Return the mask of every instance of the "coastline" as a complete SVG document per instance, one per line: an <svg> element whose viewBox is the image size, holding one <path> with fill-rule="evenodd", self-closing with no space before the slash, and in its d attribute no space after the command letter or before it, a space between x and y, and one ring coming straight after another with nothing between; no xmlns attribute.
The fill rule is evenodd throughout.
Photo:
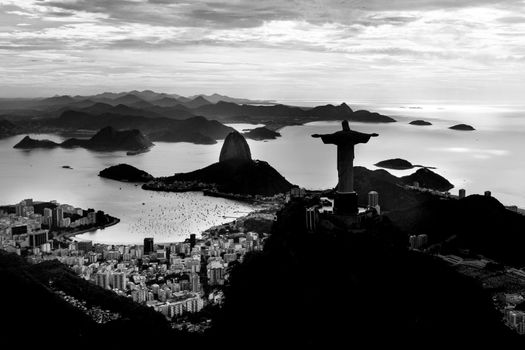
<svg viewBox="0 0 525 350"><path fill-rule="evenodd" d="M253 196L228 193L219 192L208 190L201 190L205 197L206 196L222 198L243 202L251 204L259 203L264 202L251 197Z"/></svg>
<svg viewBox="0 0 525 350"><path fill-rule="evenodd" d="M141 186L142 189L147 191L166 192L180 193L193 192L202 192L206 196L229 199L232 200L252 204L265 202L262 200L258 199L251 195L247 195L221 192L208 189L214 187L214 184L203 184L201 183L197 184L191 183L182 187L174 187L174 183L169 187L152 186L152 184L146 183Z"/></svg>
<svg viewBox="0 0 525 350"><path fill-rule="evenodd" d="M149 152L151 150L152 146L150 147L148 147L133 151L127 151L126 154L128 156L132 156L141 154Z"/></svg>
<svg viewBox="0 0 525 350"><path fill-rule="evenodd" d="M122 221L118 218L116 218L112 217L112 221L110 223L89 228L80 230L78 231L61 233L55 238L59 239L63 238L68 239L70 239L75 236L78 235L102 229L116 225Z"/></svg>

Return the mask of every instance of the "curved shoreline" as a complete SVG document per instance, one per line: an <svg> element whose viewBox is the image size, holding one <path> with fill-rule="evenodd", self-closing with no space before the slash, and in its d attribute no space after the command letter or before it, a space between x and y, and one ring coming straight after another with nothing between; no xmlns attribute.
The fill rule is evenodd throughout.
<svg viewBox="0 0 525 350"><path fill-rule="evenodd" d="M70 239L75 236L78 235L95 231L101 229L105 229L105 228L113 226L121 222L119 218L112 218L112 220L110 223L93 227L72 232L67 232L59 234L56 238L59 239L61 238Z"/></svg>
<svg viewBox="0 0 525 350"><path fill-rule="evenodd" d="M249 196L245 195L225 193L207 190L201 190L205 197L206 196L214 197L223 198L236 201L249 203L252 204L262 202L258 200Z"/></svg>

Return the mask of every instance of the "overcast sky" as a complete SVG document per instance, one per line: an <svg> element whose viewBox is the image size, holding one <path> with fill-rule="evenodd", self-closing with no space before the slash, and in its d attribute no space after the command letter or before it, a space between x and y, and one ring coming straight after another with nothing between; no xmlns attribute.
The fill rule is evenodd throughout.
<svg viewBox="0 0 525 350"><path fill-rule="evenodd" d="M299 1L233 0L229 1L103 0L0 0L0 96L48 96L56 94L86 94L105 91L148 89L185 95L216 92L241 97L273 99L324 100L355 102L402 102L449 101L484 103L521 103L525 94L525 0L365 0L361 1L311 0Z"/></svg>

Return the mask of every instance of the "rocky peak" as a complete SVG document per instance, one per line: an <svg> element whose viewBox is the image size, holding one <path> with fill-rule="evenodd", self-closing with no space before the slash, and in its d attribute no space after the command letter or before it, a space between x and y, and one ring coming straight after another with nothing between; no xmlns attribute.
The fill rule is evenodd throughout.
<svg viewBox="0 0 525 350"><path fill-rule="evenodd" d="M219 160L220 162L233 159L244 160L248 161L251 160L251 152L248 144L245 138L237 131L234 131L227 135L227 136L222 147Z"/></svg>
<svg viewBox="0 0 525 350"><path fill-rule="evenodd" d="M342 110L346 112L351 113L353 112L351 108L344 102L338 107Z"/></svg>

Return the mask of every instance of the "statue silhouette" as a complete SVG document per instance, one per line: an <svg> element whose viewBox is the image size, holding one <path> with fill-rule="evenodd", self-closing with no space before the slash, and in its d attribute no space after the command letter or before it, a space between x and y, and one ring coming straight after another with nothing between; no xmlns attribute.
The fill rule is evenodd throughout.
<svg viewBox="0 0 525 350"><path fill-rule="evenodd" d="M315 134L311 136L317 138L321 138L324 144L333 144L337 146L337 158L338 180L338 185L337 190L338 194L347 194L354 193L353 158L354 160L354 145L361 143L367 143L371 137L378 137L377 133L370 134L354 131L350 129L348 121L344 120L342 123L342 130L331 134Z"/></svg>

